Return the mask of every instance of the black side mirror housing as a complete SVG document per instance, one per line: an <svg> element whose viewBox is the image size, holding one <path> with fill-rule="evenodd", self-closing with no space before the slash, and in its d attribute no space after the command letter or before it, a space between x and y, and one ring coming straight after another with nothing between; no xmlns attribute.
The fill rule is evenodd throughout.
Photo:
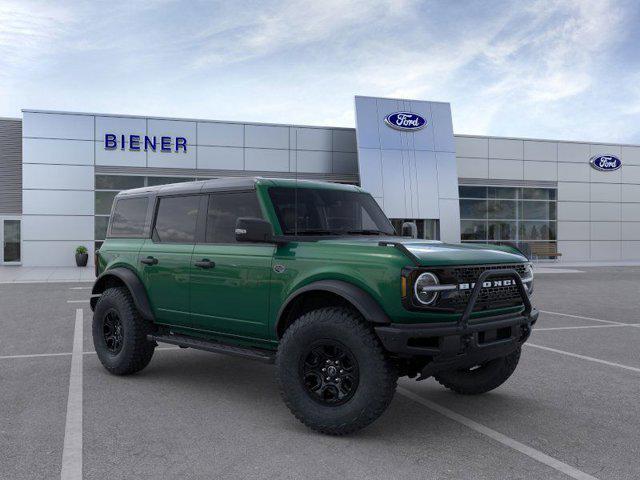
<svg viewBox="0 0 640 480"><path fill-rule="evenodd" d="M271 223L263 219L247 217L241 217L237 219L235 230L236 241L240 242L263 243L274 243L274 238L273 229Z"/></svg>

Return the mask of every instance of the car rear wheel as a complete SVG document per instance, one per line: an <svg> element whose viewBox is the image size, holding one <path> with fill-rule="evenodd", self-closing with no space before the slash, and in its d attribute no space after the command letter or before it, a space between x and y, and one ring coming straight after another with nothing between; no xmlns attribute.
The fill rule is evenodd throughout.
<svg viewBox="0 0 640 480"><path fill-rule="evenodd" d="M344 435L360 430L378 418L387 408L393 397L397 382L397 373L393 365L387 358L375 334L359 315L349 309L329 307L320 309L304 314L286 331L281 341L276 359L277 375L281 394L287 406L298 419L310 428L325 434Z"/></svg>
<svg viewBox="0 0 640 480"><path fill-rule="evenodd" d="M433 376L442 385L447 388L460 394L470 395L486 393L502 385L514 372L518 364L522 348L518 347L514 352L506 356L491 360L483 364L467 368L441 372Z"/></svg>
<svg viewBox="0 0 640 480"><path fill-rule="evenodd" d="M154 353L155 343L147 340L147 335L152 332L153 327L152 323L143 319L137 310L128 290L123 287L107 289L101 296L96 304L93 318L92 331L94 345L98 358L106 369L110 372L117 375L126 375L140 371L148 365Z"/></svg>

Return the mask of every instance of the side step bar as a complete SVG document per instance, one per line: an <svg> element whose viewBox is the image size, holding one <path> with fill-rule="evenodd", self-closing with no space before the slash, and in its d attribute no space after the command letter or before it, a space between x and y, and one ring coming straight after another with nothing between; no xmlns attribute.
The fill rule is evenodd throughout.
<svg viewBox="0 0 640 480"><path fill-rule="evenodd" d="M256 360L265 363L275 363L275 352L271 351L225 344L218 342L182 335L175 334L163 335L155 335L151 334L147 336L147 340L176 345L185 348L189 347L195 349L241 357Z"/></svg>

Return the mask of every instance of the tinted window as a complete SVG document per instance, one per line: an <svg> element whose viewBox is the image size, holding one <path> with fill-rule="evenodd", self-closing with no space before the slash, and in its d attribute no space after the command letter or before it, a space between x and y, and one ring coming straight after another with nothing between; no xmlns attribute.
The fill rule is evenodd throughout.
<svg viewBox="0 0 640 480"><path fill-rule="evenodd" d="M97 175L95 178L95 185L96 189L117 190L123 190L141 187L144 187L145 177L141 176L131 176L109 175Z"/></svg>
<svg viewBox="0 0 640 480"><path fill-rule="evenodd" d="M195 237L200 196L193 195L191 196L167 197L160 199L157 214L153 235L154 241L164 243L195 243Z"/></svg>
<svg viewBox="0 0 640 480"><path fill-rule="evenodd" d="M120 237L137 237L144 236L144 229L148 203L148 197L140 197L136 198L122 199L117 201L111 222L111 226L110 235Z"/></svg>
<svg viewBox="0 0 640 480"><path fill-rule="evenodd" d="M236 241L235 236L235 227L237 218L244 217L262 218L262 214L260 208L255 192L240 192L236 193L229 193L213 194L209 198L206 232L206 243L233 243Z"/></svg>

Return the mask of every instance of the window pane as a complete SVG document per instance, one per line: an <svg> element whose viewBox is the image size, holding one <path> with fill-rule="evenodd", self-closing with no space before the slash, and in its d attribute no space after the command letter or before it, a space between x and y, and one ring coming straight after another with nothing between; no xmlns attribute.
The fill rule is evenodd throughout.
<svg viewBox="0 0 640 480"><path fill-rule="evenodd" d="M555 202L533 201L523 201L522 206L521 215L524 220L555 220L556 205Z"/></svg>
<svg viewBox="0 0 640 480"><path fill-rule="evenodd" d="M488 198L505 199L516 199L519 188L505 187L488 187Z"/></svg>
<svg viewBox="0 0 640 480"><path fill-rule="evenodd" d="M460 214L461 218L478 219L483 219L487 217L487 200L460 200Z"/></svg>
<svg viewBox="0 0 640 480"><path fill-rule="evenodd" d="M156 221L153 235L154 241L165 243L194 243L200 196L196 195L189 196L169 197L160 199Z"/></svg>
<svg viewBox="0 0 640 480"><path fill-rule="evenodd" d="M486 226L486 222L482 221L476 221L462 220L461 223L461 236L462 240L486 240L487 236Z"/></svg>
<svg viewBox="0 0 640 480"><path fill-rule="evenodd" d="M4 220L4 241L3 248L4 262L19 262L21 257L20 245L21 245L20 238L21 234L20 227L20 220Z"/></svg>
<svg viewBox="0 0 640 480"><path fill-rule="evenodd" d="M487 194L487 187L465 186L459 186L459 198L486 198Z"/></svg>
<svg viewBox="0 0 640 480"><path fill-rule="evenodd" d="M110 234L113 236L126 237L137 237L144 236L144 229L148 205L148 197L140 197L136 198L121 199L117 201L113 216L111 223L111 230Z"/></svg>
<svg viewBox="0 0 640 480"><path fill-rule="evenodd" d="M555 193L556 193L555 189L531 188L523 188L523 199L542 200L555 200Z"/></svg>
<svg viewBox="0 0 640 480"><path fill-rule="evenodd" d="M111 213L111 209L114 199L118 192L113 192L95 191L95 214L104 214L108 215Z"/></svg>
<svg viewBox="0 0 640 480"><path fill-rule="evenodd" d="M556 240L556 226L555 222L520 222L520 240Z"/></svg>
<svg viewBox="0 0 640 480"><path fill-rule="evenodd" d="M209 198L206 231L206 243L236 243L235 232L236 221L240 217L245 217L262 218L261 210L255 192L244 192L238 193L213 194Z"/></svg>
<svg viewBox="0 0 640 480"><path fill-rule="evenodd" d="M106 237L107 228L109 219L109 217L105 216L96 216L94 226L94 240L104 240Z"/></svg>
<svg viewBox="0 0 640 480"><path fill-rule="evenodd" d="M148 186L152 186L169 184L176 183L189 182L194 180L194 178L178 177L148 177Z"/></svg>
<svg viewBox="0 0 640 480"><path fill-rule="evenodd" d="M492 219L516 219L516 202L507 200L488 200L488 218Z"/></svg>
<svg viewBox="0 0 640 480"><path fill-rule="evenodd" d="M488 224L488 239L493 240L516 240L516 222L502 222L490 221Z"/></svg>
<svg viewBox="0 0 640 480"><path fill-rule="evenodd" d="M123 190L142 187L144 186L144 176L132 176L110 175L96 175L95 180L95 189L119 190Z"/></svg>

